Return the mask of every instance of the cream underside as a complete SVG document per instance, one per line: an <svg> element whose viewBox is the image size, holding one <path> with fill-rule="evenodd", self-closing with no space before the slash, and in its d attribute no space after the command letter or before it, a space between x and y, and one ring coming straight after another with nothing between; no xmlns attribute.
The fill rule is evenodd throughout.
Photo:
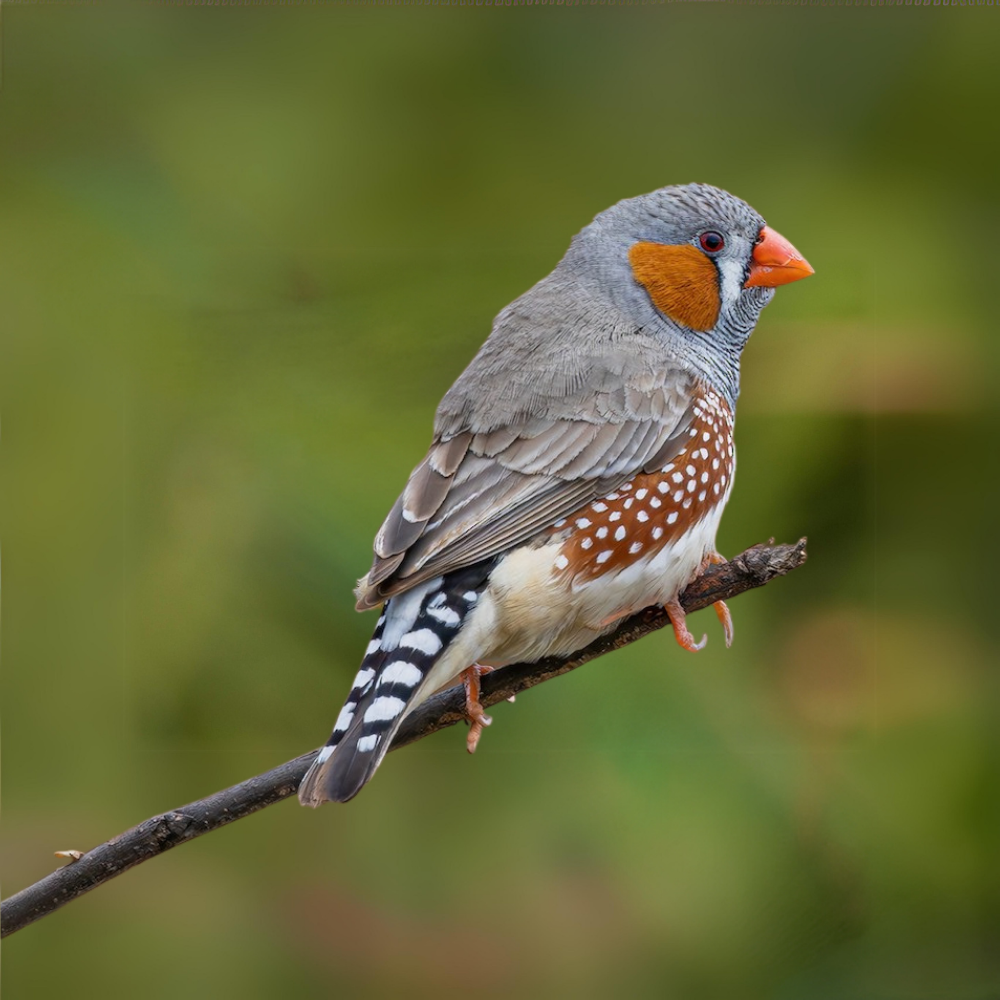
<svg viewBox="0 0 1000 1000"><path fill-rule="evenodd" d="M684 535L649 557L576 586L569 585L567 575L558 572L554 564L563 544L559 542L537 548L520 548L505 558L492 573L488 586L461 631L429 673L419 695L407 707L406 715L430 694L444 686L473 663L496 666L576 652L613 627L618 619L652 605L662 605L675 598L697 573L706 555L715 551L715 538L726 498Z"/></svg>

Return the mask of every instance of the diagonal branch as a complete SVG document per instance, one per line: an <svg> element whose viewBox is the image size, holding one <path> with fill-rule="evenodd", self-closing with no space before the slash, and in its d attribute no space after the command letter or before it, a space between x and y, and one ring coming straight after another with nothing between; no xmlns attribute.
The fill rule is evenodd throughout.
<svg viewBox="0 0 1000 1000"><path fill-rule="evenodd" d="M95 848L2 902L2 936L11 934L127 870L159 854L295 794L297 787L317 750L207 797L147 820ZM514 664L483 677L480 700L486 707L571 670L599 656L629 644L670 623L664 610L652 607L629 618L615 630L567 659L548 658L532 664ZM731 561L711 567L681 594L681 605L690 613L765 584L803 564L806 558L805 538L793 545L754 546ZM443 691L426 701L405 720L392 743L392 751L463 720L465 697L461 684Z"/></svg>

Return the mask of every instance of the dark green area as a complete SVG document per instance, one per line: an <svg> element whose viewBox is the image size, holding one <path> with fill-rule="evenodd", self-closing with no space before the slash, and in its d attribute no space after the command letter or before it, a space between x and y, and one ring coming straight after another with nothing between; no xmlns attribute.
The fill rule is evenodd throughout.
<svg viewBox="0 0 1000 1000"><path fill-rule="evenodd" d="M998 23L993 8L702 5L576 8L5 6L0 141L0 304L4 438L3 886L7 895L52 869L55 849L85 849L149 815L226 786L319 744L328 734L374 621L353 613L350 586L368 567L371 537L428 440L434 405L488 332L491 316L553 266L574 232L614 201L669 183L709 180L748 200L816 266L816 278L779 290L748 349L737 434L741 464L719 543L730 554L764 539L810 537L810 563L791 577L733 603L737 642L727 652L713 615L697 617L710 646L694 658L660 635L501 706L474 759L454 729L393 756L357 802L312 813L287 802L134 871L7 941L3 982L11 997L212 997L653 996L700 1000L993 1000L1000 995L1000 913L997 638L991 562L997 555L996 357Z"/></svg>

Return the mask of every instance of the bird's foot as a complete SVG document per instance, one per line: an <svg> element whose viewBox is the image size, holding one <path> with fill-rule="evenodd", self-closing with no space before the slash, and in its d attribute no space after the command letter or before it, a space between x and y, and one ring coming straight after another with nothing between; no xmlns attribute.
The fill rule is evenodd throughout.
<svg viewBox="0 0 1000 1000"><path fill-rule="evenodd" d="M726 646L727 650L733 643L733 617L730 613L725 601L717 601L712 606L722 625L722 630L726 637ZM726 561L726 557L716 552L710 552L701 562L701 566L698 571L698 577L710 566L715 566Z"/></svg>
<svg viewBox="0 0 1000 1000"><path fill-rule="evenodd" d="M733 624L731 614L725 602L720 600L714 603L713 607L724 631L725 641L727 648L731 647L734 634ZM705 572L708 567L726 562L725 557L714 551L705 557L700 568L699 575Z"/></svg>
<svg viewBox="0 0 1000 1000"><path fill-rule="evenodd" d="M470 730L467 737L467 750L470 754L475 752L484 728L492 723L492 718L486 714L480 700L480 678L484 675L493 671L494 667L478 664L474 664L461 673L466 698L465 713L470 725Z"/></svg>
<svg viewBox="0 0 1000 1000"><path fill-rule="evenodd" d="M731 647L733 639L733 624L731 614L725 602L721 600L714 603L713 607L724 631L725 643L727 648Z"/></svg>
<svg viewBox="0 0 1000 1000"><path fill-rule="evenodd" d="M691 652L697 652L704 648L707 642L707 635L702 637L701 641L696 643L686 624L686 614L678 599L675 598L663 605L668 614L673 628L676 641L683 648Z"/></svg>

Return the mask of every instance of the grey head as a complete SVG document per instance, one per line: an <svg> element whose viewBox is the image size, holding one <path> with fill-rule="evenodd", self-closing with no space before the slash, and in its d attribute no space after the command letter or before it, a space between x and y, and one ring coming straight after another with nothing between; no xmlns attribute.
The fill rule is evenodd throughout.
<svg viewBox="0 0 1000 1000"><path fill-rule="evenodd" d="M773 297L774 287L746 286L753 264L753 255L766 222L749 204L717 187L700 183L664 187L648 194L623 200L601 213L574 238L569 249L553 274L587 288L644 331L658 334L676 359L723 393L734 406L739 387L739 359L761 312ZM718 298L718 313L709 329L695 329L655 304L649 290L637 279L633 248L647 244L688 249L713 266ZM669 256L662 263L667 272L673 266ZM688 276L678 272L676 282L683 283Z"/></svg>
<svg viewBox="0 0 1000 1000"><path fill-rule="evenodd" d="M483 431L529 419L575 419L593 409L593 392L619 387L707 384L724 395L732 409L739 391L739 357L763 308L774 295L770 280L748 286L766 229L763 218L743 201L709 184L672 186L620 202L605 211L573 238L567 253L552 272L498 314L489 338L444 398L435 422L436 435L444 440L463 430ZM603 408L609 419L622 419L624 414Z"/></svg>

